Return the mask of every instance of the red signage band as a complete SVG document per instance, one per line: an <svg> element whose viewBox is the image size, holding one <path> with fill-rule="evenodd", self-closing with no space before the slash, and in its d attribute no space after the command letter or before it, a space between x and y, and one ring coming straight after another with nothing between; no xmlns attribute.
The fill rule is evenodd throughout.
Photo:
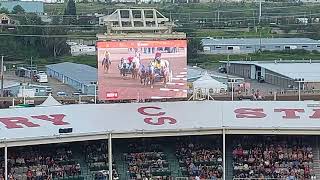
<svg viewBox="0 0 320 180"><path fill-rule="evenodd" d="M167 40L149 41L136 41L133 40L129 41L103 41L97 42L97 48L130 48L149 47L171 47L186 48L187 46L187 41L185 40Z"/></svg>

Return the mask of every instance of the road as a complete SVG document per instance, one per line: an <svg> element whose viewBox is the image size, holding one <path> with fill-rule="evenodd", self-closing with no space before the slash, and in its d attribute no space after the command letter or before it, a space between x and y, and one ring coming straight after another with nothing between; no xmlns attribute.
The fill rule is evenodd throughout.
<svg viewBox="0 0 320 180"><path fill-rule="evenodd" d="M99 74L98 76L99 80L99 99L106 99L106 94L109 92L115 93L116 91L118 94L118 99L147 99L164 98L183 97L187 97L187 69L185 52L179 52L181 53L169 54L162 54L162 59L168 60L170 64L170 68L172 71L172 82L168 83L167 87L165 88L163 82L156 82L153 88L146 86L142 85L138 79L132 79L131 75L124 78L119 73L118 66L122 57L128 57L128 54L119 53L119 54L111 54L111 59L112 63L108 73L104 73L101 63L103 58L99 58L98 68ZM155 55L142 55L141 60L141 64L147 65L154 56Z"/></svg>

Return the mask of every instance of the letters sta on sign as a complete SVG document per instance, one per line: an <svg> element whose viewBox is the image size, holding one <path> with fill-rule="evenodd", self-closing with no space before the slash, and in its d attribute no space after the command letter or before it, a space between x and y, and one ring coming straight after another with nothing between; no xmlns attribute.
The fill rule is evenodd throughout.
<svg viewBox="0 0 320 180"><path fill-rule="evenodd" d="M282 115L282 118L287 119L300 119L301 116L307 116L311 119L320 119L320 108L316 108L311 110L313 111L309 114L306 114L305 109L301 108L276 108L272 110L274 113L278 113ZM269 114L266 113L263 108L239 108L234 110L235 116L237 118L264 118L268 116Z"/></svg>

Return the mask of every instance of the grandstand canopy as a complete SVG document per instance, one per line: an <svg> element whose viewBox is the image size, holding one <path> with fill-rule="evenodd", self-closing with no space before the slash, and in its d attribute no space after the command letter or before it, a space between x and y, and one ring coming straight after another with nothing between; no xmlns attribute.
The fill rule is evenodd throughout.
<svg viewBox="0 0 320 180"><path fill-rule="evenodd" d="M4 142L12 146L32 144L39 144L59 142L78 141L108 138L108 134L112 132L112 137L117 138L142 137L165 136L172 136L200 134L221 134L223 127L227 133L238 134L320 134L320 103L314 102L260 102L254 101L250 102L246 101L229 102L211 101L191 102L141 103L115 104L89 104L41 107L27 108L5 109L0 111L0 144ZM73 128L72 133L64 134L59 134L59 128Z"/></svg>

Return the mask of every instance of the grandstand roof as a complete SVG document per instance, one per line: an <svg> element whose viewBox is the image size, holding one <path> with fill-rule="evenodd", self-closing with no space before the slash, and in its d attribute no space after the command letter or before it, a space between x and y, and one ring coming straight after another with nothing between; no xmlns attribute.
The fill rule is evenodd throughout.
<svg viewBox="0 0 320 180"><path fill-rule="evenodd" d="M320 103L308 102L257 102L239 101L235 102L205 101L193 101L191 102L142 103L114 104L86 104L45 107L23 108L5 109L0 111L0 141L14 144L15 145L22 145L60 142L65 138L64 142L107 138L108 133L112 133L115 138L141 137L189 135L194 134L220 134L224 128L233 133L257 133L262 134L287 133L320 134ZM59 128L73 128L73 132L69 134L59 134ZM276 109L298 109L296 113L292 112Z"/></svg>

